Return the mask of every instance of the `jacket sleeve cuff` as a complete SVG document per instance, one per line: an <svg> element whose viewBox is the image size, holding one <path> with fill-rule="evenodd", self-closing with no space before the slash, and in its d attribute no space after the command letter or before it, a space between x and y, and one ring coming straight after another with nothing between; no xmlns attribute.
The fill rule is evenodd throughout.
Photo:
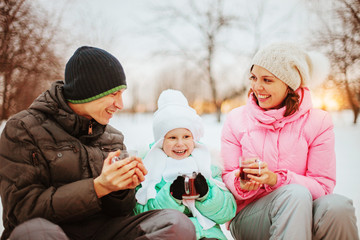
<svg viewBox="0 0 360 240"><path fill-rule="evenodd" d="M202 202L207 198L209 194L210 189L209 187L209 191L203 196L195 200L201 201L199 202Z"/></svg>
<svg viewBox="0 0 360 240"><path fill-rule="evenodd" d="M283 185L287 183L287 170L278 170L274 173L277 174L277 183L273 186L272 187L266 184L265 185L265 191L270 192L271 192Z"/></svg>

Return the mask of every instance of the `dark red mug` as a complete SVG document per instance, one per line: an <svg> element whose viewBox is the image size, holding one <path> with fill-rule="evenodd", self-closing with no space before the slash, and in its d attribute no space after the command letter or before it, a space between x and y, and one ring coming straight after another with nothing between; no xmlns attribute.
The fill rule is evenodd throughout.
<svg viewBox="0 0 360 240"><path fill-rule="evenodd" d="M183 194L182 198L185 199L197 199L200 195L201 194L197 193L194 182L197 175L197 174L198 173L194 172L190 175L183 175L184 179L184 182L185 194Z"/></svg>
<svg viewBox="0 0 360 240"><path fill-rule="evenodd" d="M239 160L240 178L241 180L245 182L251 180L248 176L249 173L244 172L243 170L246 168L250 168L250 166L253 162L248 163L248 160L253 159L257 159L254 161L259 162L260 162L259 158L255 157L246 157L240 156ZM260 176L260 168L261 170L260 164L257 169L259 173L257 174L251 174L258 177Z"/></svg>

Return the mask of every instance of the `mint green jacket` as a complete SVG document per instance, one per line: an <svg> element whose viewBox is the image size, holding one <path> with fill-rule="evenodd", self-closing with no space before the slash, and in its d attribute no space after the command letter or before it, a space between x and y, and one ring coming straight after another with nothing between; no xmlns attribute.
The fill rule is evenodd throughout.
<svg viewBox="0 0 360 240"><path fill-rule="evenodd" d="M204 237L208 238L227 239L221 229L219 224L224 224L233 218L236 213L236 203L234 197L228 190L224 190L218 187L214 182L207 180L209 191L205 196L195 202L195 205L198 211L204 216L217 223L214 227L204 230L195 217L192 217L190 210L178 200L172 197L170 193L170 187L171 183L168 183L163 180L156 185L157 194L155 199L149 199L145 206L137 203L133 213L138 214L146 211L158 209L176 209L188 216L195 226L197 240ZM217 167L213 166L211 167L212 173L212 177L217 180L222 181L221 176L221 170Z"/></svg>

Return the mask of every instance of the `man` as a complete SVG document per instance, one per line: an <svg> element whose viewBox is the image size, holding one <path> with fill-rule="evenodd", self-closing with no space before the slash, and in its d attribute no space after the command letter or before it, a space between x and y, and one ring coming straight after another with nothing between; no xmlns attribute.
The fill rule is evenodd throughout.
<svg viewBox="0 0 360 240"><path fill-rule="evenodd" d="M134 188L143 181L147 172L140 158L127 159L111 163L111 159L119 154L121 150L126 148L123 142L124 135L107 124L116 111L123 108L122 94L126 88L125 74L119 61L109 53L101 49L90 47L80 47L67 63L65 71L65 82L57 81L46 91L37 98L29 108L15 115L7 123L0 138L0 190L3 207L3 220L5 229L1 239L37 239L195 239L195 230L191 221L183 214L174 210L149 211L137 216L131 214L135 205Z"/></svg>

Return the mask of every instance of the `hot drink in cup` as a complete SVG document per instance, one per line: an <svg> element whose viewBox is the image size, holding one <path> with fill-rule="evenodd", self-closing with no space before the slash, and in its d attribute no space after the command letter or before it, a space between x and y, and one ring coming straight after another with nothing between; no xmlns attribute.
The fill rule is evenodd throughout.
<svg viewBox="0 0 360 240"><path fill-rule="evenodd" d="M197 174L198 173L194 172L190 175L183 175L184 179L185 194L181 197L184 199L197 199L200 195L201 194L197 193L194 182L197 175Z"/></svg>
<svg viewBox="0 0 360 240"><path fill-rule="evenodd" d="M240 179L245 182L251 180L248 176L249 174L259 177L261 168L260 164L255 168L250 166L255 162L260 163L261 161L256 157L242 157L242 155L239 159L240 175ZM257 171L257 173L250 173L244 172L244 169L256 169Z"/></svg>
<svg viewBox="0 0 360 240"><path fill-rule="evenodd" d="M120 156L116 156L112 158L112 163L115 163L113 162L118 161L129 157L136 156L137 156L137 151L135 150L119 150L121 151L119 155Z"/></svg>

